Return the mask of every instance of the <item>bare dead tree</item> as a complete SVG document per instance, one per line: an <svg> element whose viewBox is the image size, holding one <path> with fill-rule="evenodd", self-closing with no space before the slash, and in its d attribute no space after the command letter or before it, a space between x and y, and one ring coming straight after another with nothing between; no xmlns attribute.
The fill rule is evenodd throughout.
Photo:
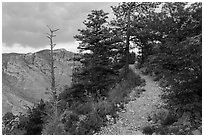
<svg viewBox="0 0 204 137"><path fill-rule="evenodd" d="M54 48L56 45L53 41L53 38L57 35L53 34L60 29L51 29L47 24L48 30L49 28L50 33L46 33L47 35L46 37L49 39L50 43L50 59L49 63L50 67L51 81L51 92L52 96L53 106L55 113L56 116L58 114L57 107L57 94L56 89L57 91L56 87L55 74L54 58L54 56L53 52Z"/></svg>
<svg viewBox="0 0 204 137"><path fill-rule="evenodd" d="M56 84L55 79L54 68L55 70L54 63L54 57L53 52L54 48L56 45L53 41L53 39L56 35L53 33L55 32L59 30L59 29L52 30L48 25L47 26L49 29L50 33L49 34L48 32L46 37L50 40L50 63L49 61L51 76L51 90L53 98L54 101L56 98Z"/></svg>

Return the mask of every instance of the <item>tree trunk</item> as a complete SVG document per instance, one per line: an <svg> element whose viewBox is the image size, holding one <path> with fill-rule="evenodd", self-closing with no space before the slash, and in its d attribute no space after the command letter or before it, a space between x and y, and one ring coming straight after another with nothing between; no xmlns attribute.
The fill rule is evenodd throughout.
<svg viewBox="0 0 204 137"><path fill-rule="evenodd" d="M125 74L129 73L128 72L129 66L129 46L130 32L129 33L130 29L130 11L131 5L128 10L127 17L128 18L127 22L128 20L127 25L127 30L126 45L125 52L126 56L125 69Z"/></svg>

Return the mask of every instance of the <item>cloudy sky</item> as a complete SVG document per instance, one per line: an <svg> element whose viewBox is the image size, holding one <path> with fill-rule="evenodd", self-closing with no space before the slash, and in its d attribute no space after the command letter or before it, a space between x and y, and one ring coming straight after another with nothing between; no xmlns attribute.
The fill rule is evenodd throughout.
<svg viewBox="0 0 204 137"><path fill-rule="evenodd" d="M54 29L59 28L61 29L56 33L57 35L54 40L56 44L56 48L64 48L68 50L76 52L77 50L77 43L73 37L74 35L78 34L78 29L84 28L83 22L87 17L88 14L94 9L102 9L106 12L110 12L110 17L114 17L111 14L111 10L110 6L119 4L117 3L113 3L107 2L102 3L96 2L97 3L91 2L79 2L73 3L75 2L59 3L41 3L43 2L37 3L21 3L23 2L16 3L12 2L8 3L4 2L2 5L2 42L3 40L2 49L3 53L15 52L20 53L33 52L47 48L48 48L49 41L46 37L46 33L49 32L46 26L47 25Z"/></svg>

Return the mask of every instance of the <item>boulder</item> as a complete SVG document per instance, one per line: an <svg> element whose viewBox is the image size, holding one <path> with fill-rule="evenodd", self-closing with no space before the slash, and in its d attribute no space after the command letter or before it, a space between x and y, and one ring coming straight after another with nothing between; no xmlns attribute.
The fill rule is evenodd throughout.
<svg viewBox="0 0 204 137"><path fill-rule="evenodd" d="M187 126L191 124L190 121L191 112L184 112L181 118L179 118L177 122L174 123L174 125L186 125Z"/></svg>

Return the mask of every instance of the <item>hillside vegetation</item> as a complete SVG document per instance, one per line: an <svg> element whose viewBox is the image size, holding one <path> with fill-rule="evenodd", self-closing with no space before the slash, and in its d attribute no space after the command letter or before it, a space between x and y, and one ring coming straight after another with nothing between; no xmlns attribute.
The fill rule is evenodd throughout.
<svg viewBox="0 0 204 137"><path fill-rule="evenodd" d="M166 2L162 3L152 2L126 2L120 3L116 6L111 7L115 16L112 20L108 21L108 14L102 10L92 10L83 23L85 28L78 30L79 34L73 36L79 43L80 56L75 57L74 60L80 62L79 67L74 67L72 77L72 82L70 86L65 86L63 90L57 94L56 98L46 101L41 100L40 103L29 109L27 115L14 115L8 112L3 118L3 134L48 134L53 135L64 134L79 135L97 134L111 124L117 125L120 114L127 108L134 109L133 112L139 115L132 115L132 122L138 119L138 123L142 122L143 118L147 119L149 124L144 126L140 129L143 134L166 134L164 135L175 134L179 135L188 134L201 134L202 124L202 3ZM148 91L140 96L140 92L145 92L142 90L136 90L137 99L132 105L132 107L126 107L131 104L131 100L128 96L132 94L135 88L139 86L145 85L145 80L141 79L140 75L150 75L154 81L158 81L160 86L153 84L146 78ZM158 111L150 112L142 109L140 105L134 104L135 102L152 109L153 105L148 106L144 102L148 102L154 97L158 97L162 99L163 105L158 108ZM135 60L135 53L130 54L129 50L134 47L129 46L131 41L139 50L139 55L137 55L137 63L136 68L140 69L137 75L133 69L129 69L129 64L134 64ZM163 94L152 96L158 91ZM136 128L140 125L132 123ZM139 107L137 111L134 106ZM61 80L66 83L68 80ZM126 110L127 114L131 110ZM138 110L143 110L139 114ZM104 132L109 134L111 131ZM144 100L148 97L151 99ZM47 57L52 59L52 56Z"/></svg>

